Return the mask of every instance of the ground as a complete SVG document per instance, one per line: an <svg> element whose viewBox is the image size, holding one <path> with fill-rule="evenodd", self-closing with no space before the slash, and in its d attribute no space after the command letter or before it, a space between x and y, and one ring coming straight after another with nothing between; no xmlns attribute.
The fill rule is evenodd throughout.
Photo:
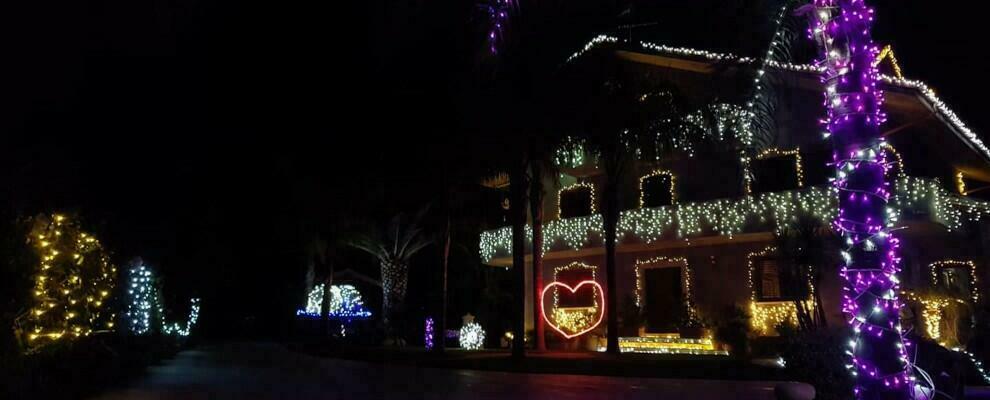
<svg viewBox="0 0 990 400"><path fill-rule="evenodd" d="M281 345L265 343L237 343L203 347L183 352L163 365L152 367L146 376L130 385L99 396L93 400L179 399L187 400L208 399L214 400L237 399L395 399L467 399L476 400L512 398L517 399L654 399L658 398L758 400L773 399L774 382L752 381L669 379L510 373L506 372L427 368L408 365L392 365L316 357L289 350Z"/></svg>

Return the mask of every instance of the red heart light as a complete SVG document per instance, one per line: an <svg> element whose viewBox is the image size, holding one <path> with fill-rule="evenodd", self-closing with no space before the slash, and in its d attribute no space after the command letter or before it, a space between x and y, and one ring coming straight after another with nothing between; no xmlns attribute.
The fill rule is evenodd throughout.
<svg viewBox="0 0 990 400"><path fill-rule="evenodd" d="M604 292L600 284L593 280L586 280L573 287L560 282L553 282L545 286L541 294L541 311L544 321L552 328L568 339L580 336L596 328L602 321L604 314ZM602 298L597 320L587 328L579 332L571 334L564 331L547 317L543 299L550 288L559 286L567 289L572 293L576 293L579 289L586 285L590 285L597 289L601 295L596 297Z"/></svg>

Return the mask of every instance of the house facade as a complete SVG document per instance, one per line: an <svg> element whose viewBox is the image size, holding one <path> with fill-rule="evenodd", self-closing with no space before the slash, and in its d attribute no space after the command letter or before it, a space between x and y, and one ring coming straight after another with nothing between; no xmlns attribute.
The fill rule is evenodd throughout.
<svg viewBox="0 0 990 400"><path fill-rule="evenodd" d="M711 337L711 329L737 309L748 313L751 336L773 336L781 324L798 324L798 307L819 300L831 326L845 324L840 312L841 282L835 268L839 251L826 233L813 246L815 265L795 265L793 253L807 249L781 248L801 224L827 229L836 214L836 193L831 186L831 148L817 123L825 114L817 66L774 63L765 66L775 90L774 138L743 149L718 150L686 147L679 154L657 160L637 161L622 179L616 277L622 351L664 353L727 354ZM990 215L990 189L990 150L926 85L895 76L884 76L887 118L883 134L886 140L901 243L902 288L910 306L903 317L930 338L952 344L966 340L959 323L940 317L948 307L968 308L983 300L981 289L990 257L990 233L985 216ZM527 229L527 330L532 330L534 303L539 301L548 324L547 332L563 343L590 349L603 348L605 267L600 193L605 178L594 157L579 150L559 154L560 174L545 180L543 274L545 284L538 299L532 286L531 230ZM685 116L685 124L709 124L708 134L752 142L749 113L739 100L740 82L752 81L753 58L645 43L622 43L617 39L601 35L567 61L575 64L587 57L608 57L643 79L659 80L683 94L704 113ZM481 232L480 257L489 266L510 268L512 263L510 226Z"/></svg>

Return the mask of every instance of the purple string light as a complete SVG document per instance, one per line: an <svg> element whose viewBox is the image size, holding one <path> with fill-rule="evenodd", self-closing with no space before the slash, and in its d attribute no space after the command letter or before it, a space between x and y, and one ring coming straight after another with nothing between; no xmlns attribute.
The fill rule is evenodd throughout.
<svg viewBox="0 0 990 400"><path fill-rule="evenodd" d="M879 127L887 119L882 110L883 93L878 86L878 72L873 63L880 51L869 35L875 12L861 0L815 0L809 36L818 41L822 54L819 64L826 67L822 79L828 116L823 122L827 136L833 139L833 164L837 174L833 182L839 197L839 211L834 225L845 243L840 276L845 279L842 308L854 333L848 345L849 371L856 379L855 394L858 399L909 399L915 382L906 350L911 344L904 337L898 314L900 309L898 272L900 259L898 255L899 240L890 233L897 215L888 205L891 184L885 179L889 168Z"/></svg>
<svg viewBox="0 0 990 400"><path fill-rule="evenodd" d="M514 0L492 0L492 3L484 6L487 11L489 20L491 24L488 32L487 39L489 45L489 49L492 54L497 54L499 45L504 41L505 30L508 24L510 14L514 6Z"/></svg>
<svg viewBox="0 0 990 400"><path fill-rule="evenodd" d="M432 317L428 317L425 321L424 340L426 350L432 350L434 346L434 321Z"/></svg>

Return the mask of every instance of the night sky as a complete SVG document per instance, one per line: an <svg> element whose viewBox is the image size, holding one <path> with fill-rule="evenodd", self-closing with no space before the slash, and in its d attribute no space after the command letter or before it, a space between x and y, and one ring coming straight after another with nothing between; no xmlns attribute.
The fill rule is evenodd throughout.
<svg viewBox="0 0 990 400"><path fill-rule="evenodd" d="M451 162L471 163L470 150L479 116L495 120L514 110L511 104L482 110L468 110L471 82L479 75L484 26L474 3L466 1L265 2L224 0L42 0L5 3L0 18L0 192L11 215L29 215L48 210L77 211L114 251L120 263L139 255L163 272L170 301L178 306L191 295L204 296L204 315L229 314L229 321L287 315L301 300L303 262L299 251L308 236L346 215L378 221L400 211L410 212L437 198L438 176ZM990 116L981 108L988 83L982 77L983 17L957 1L954 6L918 1L873 0L879 20L873 33L878 43L892 43L906 76L928 82L978 133L990 131ZM740 41L739 22L699 21L698 15L732 19L734 10L725 4L750 4L754 1L649 1L636 21L656 21L662 28L644 30L642 39L665 43ZM597 31L560 34L559 55L570 54ZM375 274L370 258L361 268ZM557 20L547 26L571 26Z"/></svg>

